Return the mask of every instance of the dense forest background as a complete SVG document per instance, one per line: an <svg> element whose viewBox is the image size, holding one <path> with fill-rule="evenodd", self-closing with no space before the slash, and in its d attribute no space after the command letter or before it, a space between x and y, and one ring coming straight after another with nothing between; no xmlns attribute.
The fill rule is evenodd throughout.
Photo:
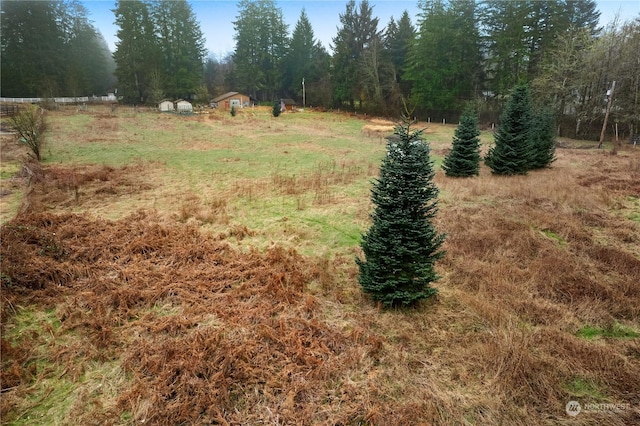
<svg viewBox="0 0 640 426"><path fill-rule="evenodd" d="M406 11L398 10L398 18L382 24L375 15L375 6L366 1L347 3L329 51L317 40L304 9L291 32L284 22L283 13L273 0L240 0L234 23L236 50L223 60L207 55L203 33L189 3L181 1L129 0L116 2L113 15L118 29L115 53L110 51L101 35L92 24L83 5L76 0L48 1L1 1L1 95L7 97L83 96L116 91L125 103L154 103L166 97L206 101L229 90L247 93L258 103L285 97L304 103L308 106L343 109L382 115L396 115L405 99L422 119L456 121L465 104L474 103L484 123L495 122L510 90L519 83L529 83L536 103L554 108L560 136L592 137L599 132L612 86L616 81L609 123L618 125L622 138L640 131L640 16L602 28L598 25L600 15L594 0L522 1L423 0L418 3L421 12L413 20Z"/></svg>

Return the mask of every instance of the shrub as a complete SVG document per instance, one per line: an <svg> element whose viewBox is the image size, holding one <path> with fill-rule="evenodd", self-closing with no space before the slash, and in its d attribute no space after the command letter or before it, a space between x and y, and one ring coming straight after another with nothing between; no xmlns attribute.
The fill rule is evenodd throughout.
<svg viewBox="0 0 640 426"><path fill-rule="evenodd" d="M41 161L41 150L44 140L44 133L46 129L45 116L45 110L35 106L30 106L25 108L10 118L11 125L18 135L20 141L28 146L32 155L37 161Z"/></svg>
<svg viewBox="0 0 640 426"><path fill-rule="evenodd" d="M231 116L235 117L237 113L235 106L232 106L230 112Z"/></svg>
<svg viewBox="0 0 640 426"><path fill-rule="evenodd" d="M273 109L272 112L274 117L278 117L281 113L281 106L279 101L275 101L273 105Z"/></svg>
<svg viewBox="0 0 640 426"><path fill-rule="evenodd" d="M374 184L371 195L375 208L371 216L373 224L362 238L361 246L366 260L356 258L359 269L359 282L363 290L385 306L409 305L433 295L438 291L429 284L438 279L434 269L434 262L445 254L439 249L444 240L444 234L438 234L431 221L437 212L437 200L438 190L433 181L434 173L428 145L421 139L422 131L410 131L410 118L403 117L403 124L397 126L394 132L398 137L387 142L387 154L381 163L380 176Z"/></svg>

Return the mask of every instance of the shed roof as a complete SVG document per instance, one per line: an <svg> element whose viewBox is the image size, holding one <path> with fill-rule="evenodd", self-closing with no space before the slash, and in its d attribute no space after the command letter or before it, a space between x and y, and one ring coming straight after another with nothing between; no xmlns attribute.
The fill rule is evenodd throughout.
<svg viewBox="0 0 640 426"><path fill-rule="evenodd" d="M292 99L281 99L281 102L285 105L296 105L296 102Z"/></svg>
<svg viewBox="0 0 640 426"><path fill-rule="evenodd" d="M211 101L218 103L216 102L220 102L220 101L236 95L240 93L238 92L228 92L215 98Z"/></svg>

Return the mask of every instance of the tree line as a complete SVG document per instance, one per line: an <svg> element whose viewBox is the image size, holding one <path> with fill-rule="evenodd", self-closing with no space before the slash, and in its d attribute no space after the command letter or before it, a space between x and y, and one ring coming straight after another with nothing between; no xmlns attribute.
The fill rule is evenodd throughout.
<svg viewBox="0 0 640 426"><path fill-rule="evenodd" d="M0 88L2 97L38 97L104 95L107 89L113 87L115 80L113 75L115 64L107 44L102 36L88 19L87 9L77 0L51 1L1 1L0 6L1 84Z"/></svg>
<svg viewBox="0 0 640 426"><path fill-rule="evenodd" d="M308 105L390 115L401 109L403 100L408 100L419 117L457 121L466 103L473 102L482 122L496 122L511 90L520 83L529 83L534 103L552 106L561 136L591 137L599 131L612 81L617 81L610 121L612 126L618 125L622 136L637 133L640 125L640 62L640 16L625 23L615 22L604 28L598 25L600 14L594 0L475 0L419 0L419 13L413 19L405 10L382 25L369 1L349 1L339 16L339 24L328 51L316 37L304 8L291 32L275 0L239 0L234 25L235 50L225 58L206 57L205 38L188 1L118 0L113 11L118 30L115 52L111 56L102 37L87 18L85 8L76 0L28 2L2 1L2 96L36 96L88 94L114 87L127 103L153 103L165 97L207 100L228 90L248 93L256 102L272 103L274 99L286 97ZM109 78L113 70L117 83Z"/></svg>
<svg viewBox="0 0 640 426"><path fill-rule="evenodd" d="M117 35L116 50L113 55L116 62L116 76L118 80L118 88L127 102L136 103L155 103L166 97L173 98L190 98L199 93L203 99L208 99L208 94L201 94L203 83L203 63L206 52L204 36L190 5L185 0L175 1L140 1L118 0L114 12L118 28Z"/></svg>
<svg viewBox="0 0 640 426"><path fill-rule="evenodd" d="M316 40L304 9L290 38L281 36L287 32L281 13L273 0L250 1L241 0L235 27L236 51L223 61L208 60L207 74L214 87L242 90L259 100L268 100L277 95L302 100L303 78L307 104L378 114L392 114L401 109L403 99L409 100L418 116L457 121L466 103L473 103L484 122L498 122L500 113L512 89L522 83L528 83L532 89L533 102L538 105L552 106L561 136L589 137L599 132L605 105L604 98L614 80L625 88L616 92L611 124L618 123L622 133L637 133L640 122L639 81L640 17L623 25L616 21L605 28L599 26L600 13L594 0L521 1L423 0L418 3L420 12L413 23L406 10L383 26L374 13L375 7L366 0L348 2L339 19L336 35L332 38L330 55Z"/></svg>
<svg viewBox="0 0 640 426"><path fill-rule="evenodd" d="M420 11L414 24L406 10L383 26L375 15L375 7L366 0L360 2L350 1L339 15L339 25L332 40L330 54L316 39L304 9L290 37L281 12L273 0L250 1L241 0L235 24L236 51L222 61L208 58L205 73L206 86L212 91L238 90L246 92L259 101L267 101L278 95L302 101L304 80L306 104L379 114L392 114L401 109L403 99L409 99L417 116L456 121L467 103L473 103L483 122L496 122L511 90L521 83L530 83L535 104L552 106L557 121L559 134L574 137L595 137L601 125L605 106L604 98L613 81L624 88L616 92L611 124L619 124L621 136L638 133L640 122L640 100L638 96L640 69L637 53L640 49L640 17L622 25L617 21L604 28L599 26L600 13L594 0L523 0L515 2L498 0L423 0L418 3Z"/></svg>

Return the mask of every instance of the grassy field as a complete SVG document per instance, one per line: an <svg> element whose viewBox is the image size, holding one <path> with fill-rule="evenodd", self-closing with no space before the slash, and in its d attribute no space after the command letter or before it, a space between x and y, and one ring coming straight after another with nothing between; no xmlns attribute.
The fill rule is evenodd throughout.
<svg viewBox="0 0 640 426"><path fill-rule="evenodd" d="M437 264L439 296L411 310L381 310L360 292L354 259L359 253L360 234L369 226L371 180L375 178L393 122L339 114L307 112L271 117L268 109L242 110L235 118L222 112L186 117L120 108L116 112L91 106L88 112L51 111L42 166L30 165L31 184L26 187L22 148L6 136L2 141L0 220L2 268L2 387L1 416L3 424L154 424L453 425L640 424L640 149L622 148L615 157L587 142L563 140L552 168L514 177L493 176L485 166L474 179L450 179L438 167L436 182L441 191L437 230L447 233L446 257ZM437 166L448 151L455 126L430 124L425 133ZM576 417L567 415L565 405L573 399L584 407ZM493 141L490 132L482 132L483 150Z"/></svg>

